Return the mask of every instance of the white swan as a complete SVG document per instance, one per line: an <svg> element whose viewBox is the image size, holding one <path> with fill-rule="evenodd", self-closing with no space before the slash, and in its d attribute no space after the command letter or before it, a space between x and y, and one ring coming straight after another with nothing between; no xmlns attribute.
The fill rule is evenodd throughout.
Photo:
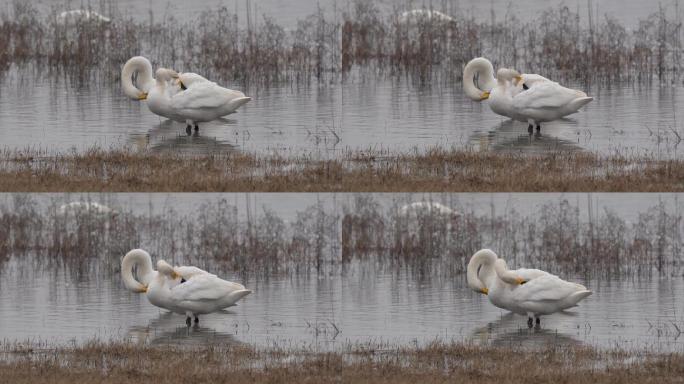
<svg viewBox="0 0 684 384"><path fill-rule="evenodd" d="M435 10L425 9L416 9L412 10L406 11L399 16L398 21L401 24L416 24L422 21L435 21L439 23L447 23L456 21L454 18L441 12Z"/></svg>
<svg viewBox="0 0 684 384"><path fill-rule="evenodd" d="M71 213L75 214L88 213L99 215L108 215L110 214L114 216L118 216L118 211L115 210L105 205L96 202L78 201L67 203L62 205L58 208L57 213L61 215L67 215Z"/></svg>
<svg viewBox="0 0 684 384"><path fill-rule="evenodd" d="M452 216L456 217L460 216L460 213L444 205L437 202L427 201L421 201L417 202L413 202L402 206L399 210L399 214L403 216L416 216L420 214L434 215Z"/></svg>
<svg viewBox="0 0 684 384"><path fill-rule="evenodd" d="M521 74L513 70L506 70L497 72L497 78L494 78L494 70L490 61L481 57L471 60L464 69L463 82L464 93L473 100L478 101L490 99L494 92L498 99L490 103L490 108L496 113L520 121L528 122L528 129L530 133L536 124L537 130L541 130L541 123L556 120L576 112L582 107L594 99L582 91L566 88L542 76L534 74ZM477 83L474 81L477 75Z"/></svg>
<svg viewBox="0 0 684 384"><path fill-rule="evenodd" d="M191 292L188 300L200 300L193 303L199 308L190 308L190 313L195 315L195 322L199 321L197 315L212 312L234 304L240 299L251 292L241 285L223 280L199 268L191 266L170 267L167 263L160 260L157 267L162 266L161 271L154 271L150 254L141 249L135 249L130 251L123 257L121 270L122 278L125 288L137 293L147 293L147 297L151 304L175 312L187 314L189 310L184 307L191 304L176 300L184 293ZM178 286L187 284L191 279L194 283L189 286L175 292L180 293L172 295L167 292ZM214 284L206 284L198 283L209 280ZM135 267L138 280L132 275ZM222 307L206 312L207 309L215 308L222 305ZM233 287L232 291L225 288L228 286ZM215 280L222 282L218 284Z"/></svg>
<svg viewBox="0 0 684 384"><path fill-rule="evenodd" d="M199 129L198 123L211 121L235 112L238 108L252 99L241 92L225 88L205 79L199 75L186 73L181 74L169 69L161 68L156 71L156 83L150 90L148 96L148 107L162 110L168 114L172 120L186 122L188 134L194 124L195 130ZM177 93L175 85L170 85L177 81L182 90Z"/></svg>
<svg viewBox="0 0 684 384"><path fill-rule="evenodd" d="M508 270L504 259L499 259L495 253L487 248L477 252L472 256L467 269L467 282L470 288L478 292L488 295L490 302L500 308L506 309L517 314L528 316L528 326L532 327L534 317L538 326L540 325L540 316L555 313L576 306L578 302L593 293L582 285L565 281L552 274L536 269L528 269Z"/></svg>
<svg viewBox="0 0 684 384"><path fill-rule="evenodd" d="M218 86L200 75L193 73L185 73L179 74L169 69L161 68L158 72L161 76L155 79L150 61L143 56L135 56L127 61L122 68L121 80L124 93L130 98L136 100L147 100L150 111L160 116L173 120L188 123L186 131L189 135L192 123L198 129L197 122L208 121L234 112L238 107L252 99L243 96L242 92L229 90ZM184 109L179 109L188 98L192 99L195 114L200 115L198 120L188 119ZM188 87L193 87L193 92L178 99L172 99L176 94L188 91ZM213 89L215 92L203 92L202 89ZM207 98L207 103L202 104L202 97ZM174 105L172 100L176 100L178 105ZM210 107L210 105L218 105L218 107ZM223 90L217 92L216 88Z"/></svg>
<svg viewBox="0 0 684 384"><path fill-rule="evenodd" d="M57 15L56 19L58 23L69 26L75 26L82 23L95 23L106 24L111 22L111 19L91 10L80 9L74 10L65 11Z"/></svg>
<svg viewBox="0 0 684 384"><path fill-rule="evenodd" d="M194 271L183 270L179 267L173 267L164 261L160 259L157 263L158 274L151 280L147 294L149 299L165 303L171 311L186 315L186 324L190 327L193 315L195 323L199 322L198 315L211 313L234 305L238 301L252 292L247 289L243 285L221 279L198 268ZM175 283L180 276L182 280L180 284Z"/></svg>

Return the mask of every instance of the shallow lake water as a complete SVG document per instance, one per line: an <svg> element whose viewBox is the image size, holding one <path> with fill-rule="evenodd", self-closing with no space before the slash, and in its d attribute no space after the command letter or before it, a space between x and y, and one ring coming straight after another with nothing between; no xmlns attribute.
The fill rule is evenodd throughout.
<svg viewBox="0 0 684 384"><path fill-rule="evenodd" d="M344 347L350 343L386 343L404 345L424 344L434 340L452 340L501 345L539 346L544 344L572 344L666 351L684 351L684 340L679 331L684 329L684 278L680 276L586 280L580 276L561 276L586 285L594 294L566 313L543 317L541 330L527 330L525 317L512 315L491 305L485 297L468 289L463 274L447 278L442 275L417 275L403 268L387 268L371 263L353 263L343 271L294 275L244 276L228 273L221 276L242 283L254 291L237 305L223 312L202 316L199 326L186 329L183 315L170 314L151 305L144 296L127 291L122 285L118 271L98 275L76 274L71 269L15 256L0 268L0 339L8 341L40 341L54 344L79 343L94 339L176 344L243 343L264 347L299 347L327 350ZM116 209L153 213L173 209L178 215L191 217L201 204L222 200L258 215L265 206L287 221L319 200L329 213L341 213L353 206L354 194L35 194L30 197L41 207L77 200L99 201ZM403 202L430 199L484 215L504 212L512 208L523 214L534 215L541 205L565 200L578 208L582 216L607 209L628 222L661 201L672 212L682 210L677 194L376 194L372 197L384 207ZM18 195L1 194L0 204L7 208ZM142 237L139 246L145 248L152 239Z"/></svg>
<svg viewBox="0 0 684 384"><path fill-rule="evenodd" d="M401 151L438 145L475 148L480 150L533 152L567 150L648 154L657 157L677 157L684 130L676 113L684 109L684 97L681 85L595 87L585 90L596 99L578 113L566 119L544 124L541 135L528 135L526 123L512 121L494 114L486 104L471 101L464 96L460 84L419 86L406 81L360 78L303 86L275 86L247 90L239 84L221 84L247 93L253 100L225 119L203 124L198 135L186 136L184 124L163 119L150 112L145 103L130 100L123 95L119 84L77 85L64 76L43 73L33 68L18 68L13 66L0 77L0 147L15 149L31 148L51 151L82 150L93 147L116 148L150 148L157 151L196 153L242 151L305 154L333 157L349 149L375 149ZM564 5L588 19L588 6L598 15L608 14L631 28L658 9L652 3L634 0L568 1L523 0L518 2L465 0L421 2L381 0L377 4L382 14L388 16L394 11L427 6L470 14L477 19L502 18L511 13L522 20L530 20L546 9ZM165 0L135 1L125 0L114 5L126 15L148 19L150 10L159 19L169 15L184 20L191 20L201 12L223 6L242 16L249 5L253 13L270 15L278 23L291 27L315 10L318 4L336 18L353 6L351 2L339 0L257 1L229 0L204 0L196 2L169 2ZM46 18L51 9L71 9L90 4L97 10L100 2L36 0L32 2ZM664 2L669 16L682 13L677 2ZM0 0L0 12L11 13L12 0ZM583 89L582 84L566 84Z"/></svg>
<svg viewBox="0 0 684 384"><path fill-rule="evenodd" d="M510 314L491 305L485 297L468 289L462 276L452 280L414 279L410 274L373 271L373 267L360 265L343 275L308 276L240 281L254 291L237 305L222 312L201 316L199 325L188 329L183 315L173 314L150 305L144 296L125 291L117 275L110 279L74 281L60 272L36 269L12 263L0 275L0 337L5 340L24 342L79 343L92 339L179 344L244 343L261 347L303 347L325 350L354 343L387 343L395 345L422 345L435 340L531 346L550 344L584 344L608 348L649 349L664 351L684 351L684 338L678 333L684 326L684 278L641 281L580 281L595 293L568 312L543 317L541 329L527 330L525 317ZM237 276L223 276L229 279L240 280Z"/></svg>
<svg viewBox="0 0 684 384"><path fill-rule="evenodd" d="M273 87L253 91L243 90L254 99L225 119L202 124L198 135L186 136L184 124L162 119L149 111L145 103L126 99L117 83L110 86L78 87L63 79L49 78L26 70L12 69L0 82L0 132L3 148L21 149L30 148L52 151L83 150L94 147L113 148L149 148L153 150L193 153L244 151L263 153L274 151L284 154L310 154L333 158L348 149L406 151L415 148L423 150L432 146L474 148L479 150L532 152L566 150L588 151L606 154L613 152L648 154L659 157L675 157L681 152L678 135L684 135L677 112L684 108L684 89L680 87L622 87L589 90L596 99L580 112L566 119L544 124L540 135L527 133L527 124L505 119L493 113L485 103L476 103L466 99L459 86L416 87L403 81L383 80L303 87Z"/></svg>

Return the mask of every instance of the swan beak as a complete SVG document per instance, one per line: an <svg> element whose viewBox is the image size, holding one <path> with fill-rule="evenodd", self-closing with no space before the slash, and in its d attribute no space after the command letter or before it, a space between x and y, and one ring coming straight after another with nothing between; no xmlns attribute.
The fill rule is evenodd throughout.
<svg viewBox="0 0 684 384"><path fill-rule="evenodd" d="M178 274L174 271L171 275L172 279L175 279L173 280L180 278L180 275Z"/></svg>
<svg viewBox="0 0 684 384"><path fill-rule="evenodd" d="M522 76L518 75L516 76L515 77L515 83L516 87L520 82L524 81L523 80Z"/></svg>
<svg viewBox="0 0 684 384"><path fill-rule="evenodd" d="M516 279L516 283L519 285L525 284L527 281L519 277L517 278Z"/></svg>
<svg viewBox="0 0 684 384"><path fill-rule="evenodd" d="M146 92L141 93L138 97L138 100L146 100L148 95Z"/></svg>
<svg viewBox="0 0 684 384"><path fill-rule="evenodd" d="M142 293L146 293L148 289L147 286L144 286L137 292Z"/></svg>
<svg viewBox="0 0 684 384"><path fill-rule="evenodd" d="M483 288L479 291L482 293L486 295L488 295L488 288L484 287L486 288Z"/></svg>
<svg viewBox="0 0 684 384"><path fill-rule="evenodd" d="M484 91L481 96L481 101L483 100L487 100L489 98L490 94L490 92L488 91Z"/></svg>

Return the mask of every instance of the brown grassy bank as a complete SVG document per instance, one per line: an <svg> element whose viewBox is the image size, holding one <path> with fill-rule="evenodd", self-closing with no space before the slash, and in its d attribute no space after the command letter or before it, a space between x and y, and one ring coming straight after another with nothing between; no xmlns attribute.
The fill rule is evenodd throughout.
<svg viewBox="0 0 684 384"><path fill-rule="evenodd" d="M643 192L684 190L684 162L680 160L656 160L647 156L618 154L607 156L593 154L560 152L545 154L497 153L454 149L434 148L424 152L387 153L380 151L348 151L335 159L321 160L305 155L282 156L277 154L232 154L182 155L178 154L95 149L81 153L67 153L45 156L38 151L10 151L0 154L0 191L48 192L84 191L140 192L259 191L315 192L354 191L383 192L442 191L455 192L518 191L522 192L587 191Z"/></svg>
<svg viewBox="0 0 684 384"><path fill-rule="evenodd" d="M439 343L416 349L370 346L353 346L343 352L321 353L299 350L274 350L260 351L244 346L207 346L187 348L92 343L81 347L46 349L28 347L4 346L4 357L0 362L0 377L10 383L62 383L85 382L114 383L162 382L177 383L199 382L302 383L334 382L357 383L448 383L514 382L631 383L681 383L684 372L684 357L680 354L655 354L621 351L600 351L579 347L548 347L531 351L518 348L501 348Z"/></svg>

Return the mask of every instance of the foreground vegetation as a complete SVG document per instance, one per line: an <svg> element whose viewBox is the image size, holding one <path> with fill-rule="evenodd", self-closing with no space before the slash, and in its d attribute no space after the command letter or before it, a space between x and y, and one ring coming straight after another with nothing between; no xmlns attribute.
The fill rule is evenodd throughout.
<svg viewBox="0 0 684 384"><path fill-rule="evenodd" d="M263 351L244 346L158 347L120 343L111 344L95 342L75 347L42 348L4 344L0 363L0 376L4 381L17 384L38 382L45 383L97 382L102 383L136 383L149 381L175 383L201 382L300 383L334 382L355 383L465 383L506 382L639 383L680 383L684 374L684 356L680 354L654 354L618 350L602 351L580 347L549 346L535 350L524 350L518 347L503 348L452 343L436 343L420 348L409 348L374 345L349 346L342 352L319 353L302 350L272 349Z"/></svg>
<svg viewBox="0 0 684 384"><path fill-rule="evenodd" d="M615 154L607 156L595 154L562 152L535 154L479 152L471 150L433 148L422 152L347 151L332 159L319 159L306 155L292 155L235 153L190 155L141 151L95 149L81 153L46 154L39 151L6 151L0 154L0 190L30 192L103 191L120 192L183 192L244 191L330 192L337 191L389 192L434 191L463 192L514 192L594 191L627 192L684 191L684 160L656 160L649 156Z"/></svg>

